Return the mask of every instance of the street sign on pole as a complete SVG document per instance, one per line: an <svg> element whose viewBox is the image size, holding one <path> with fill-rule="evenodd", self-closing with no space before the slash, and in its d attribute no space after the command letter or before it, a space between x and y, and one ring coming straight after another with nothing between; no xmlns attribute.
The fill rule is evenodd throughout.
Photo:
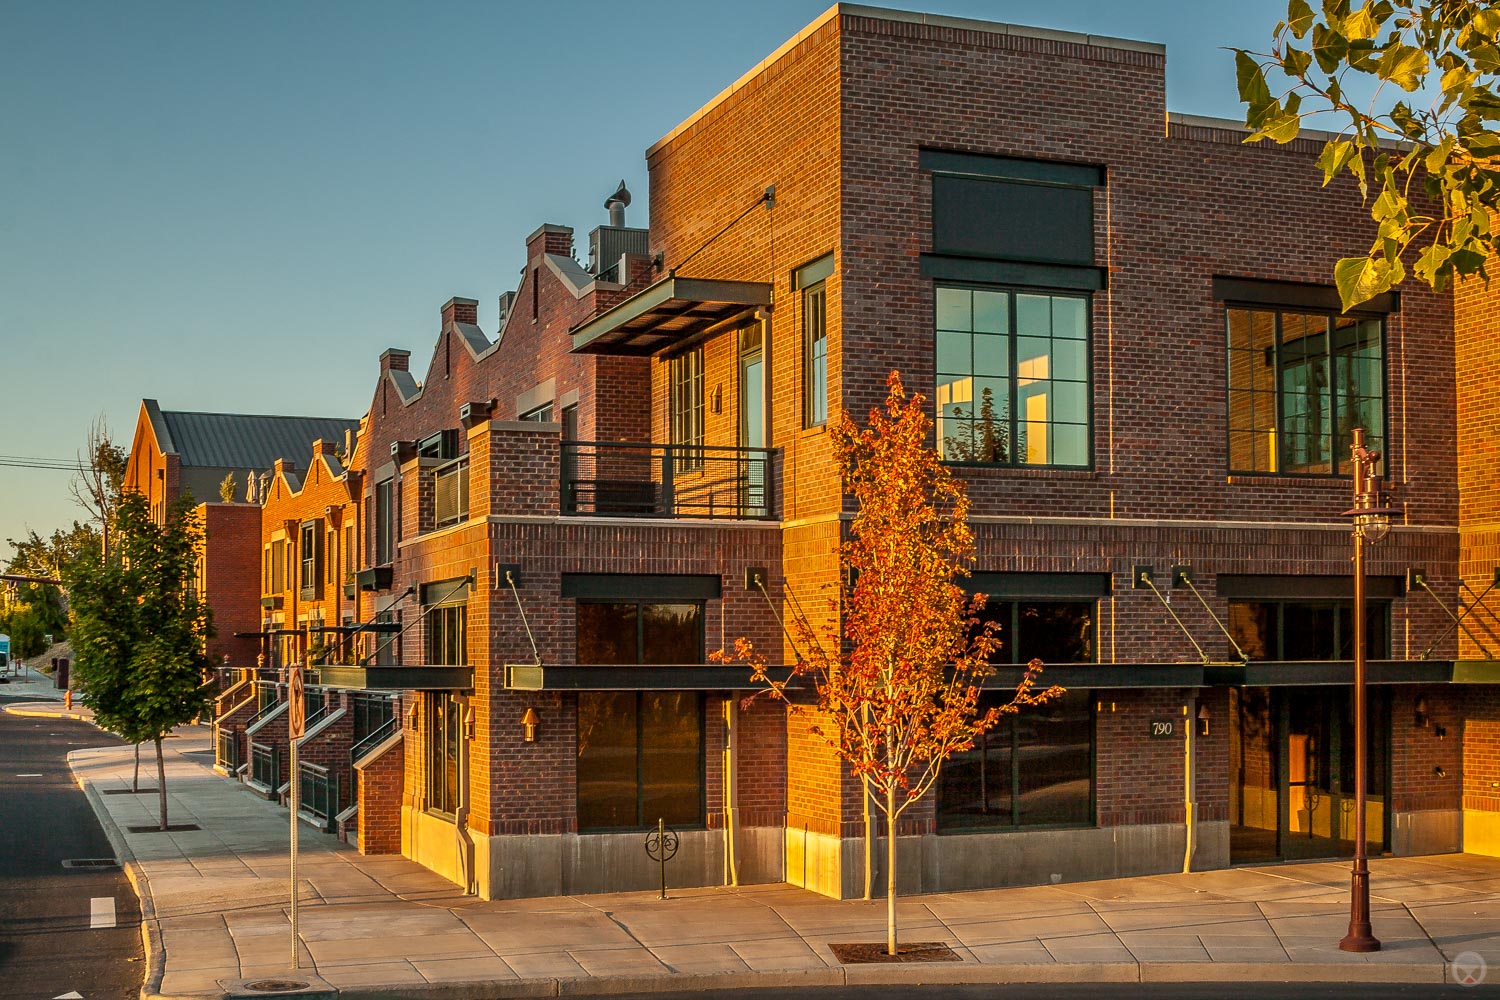
<svg viewBox="0 0 1500 1000"><path fill-rule="evenodd" d="M305 691L303 667L300 663L294 663L290 669L288 699L288 729L290 740L300 739L305 733Z"/></svg>

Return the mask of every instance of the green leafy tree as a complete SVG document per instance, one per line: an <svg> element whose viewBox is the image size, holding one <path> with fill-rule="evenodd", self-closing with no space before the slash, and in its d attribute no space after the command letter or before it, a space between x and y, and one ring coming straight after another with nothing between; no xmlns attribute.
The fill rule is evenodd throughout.
<svg viewBox="0 0 1500 1000"><path fill-rule="evenodd" d="M11 612L7 626L11 641L11 654L18 659L25 660L39 656L48 648L45 640L46 626L32 605L28 604L20 604Z"/></svg>
<svg viewBox="0 0 1500 1000"><path fill-rule="evenodd" d="M169 827L162 743L165 734L209 709L213 691L204 680L208 666L203 644L211 633L210 613L191 585L202 532L190 495L169 506L163 525L153 523L145 498L136 493L121 495L113 517L114 546L107 557L103 552L72 565L63 578L70 591L76 668L85 704L95 712L97 723L138 745L148 741L155 745L161 828Z"/></svg>
<svg viewBox="0 0 1500 1000"><path fill-rule="evenodd" d="M1399 285L1410 272L1438 291L1455 279L1489 280L1485 262L1500 249L1496 223L1500 204L1500 11L1492 0L1369 0L1354 10L1349 0L1326 0L1316 12L1305 0L1289 0L1287 18L1276 26L1268 54L1236 49L1238 87L1252 134L1247 141L1289 142L1298 136L1305 118L1331 115L1336 123L1318 162L1326 185L1345 172L1356 180L1378 229L1367 256L1339 260L1334 278L1346 309ZM1283 79L1290 85L1277 96L1271 87Z"/></svg>
<svg viewBox="0 0 1500 1000"><path fill-rule="evenodd" d="M219 486L219 490L222 501L226 503L232 503L234 499L236 485L234 475L231 471L222 481Z"/></svg>

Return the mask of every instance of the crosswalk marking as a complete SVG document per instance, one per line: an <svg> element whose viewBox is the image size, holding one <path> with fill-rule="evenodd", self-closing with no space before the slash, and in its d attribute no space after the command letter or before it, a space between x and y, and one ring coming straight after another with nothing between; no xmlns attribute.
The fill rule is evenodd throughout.
<svg viewBox="0 0 1500 1000"><path fill-rule="evenodd" d="M115 899L111 897L93 897L91 901L91 912L90 925L91 929L107 929L116 927L116 918Z"/></svg>

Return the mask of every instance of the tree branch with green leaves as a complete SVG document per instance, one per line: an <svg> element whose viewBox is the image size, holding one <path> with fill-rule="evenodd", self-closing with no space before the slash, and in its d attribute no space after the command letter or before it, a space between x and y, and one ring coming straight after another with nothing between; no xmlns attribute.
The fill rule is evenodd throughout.
<svg viewBox="0 0 1500 1000"><path fill-rule="evenodd" d="M1326 0L1316 12L1305 0L1289 0L1287 17L1275 26L1269 53L1235 49L1239 95L1246 108L1247 142L1269 140L1283 144L1297 139L1308 118L1333 117L1335 124L1318 160L1325 187L1344 173L1354 178L1377 229L1367 255L1338 260L1334 277L1345 310L1401 285L1409 273L1437 291L1458 279L1490 280L1485 263L1500 247L1495 221L1500 214L1500 11L1491 0L1371 0L1354 10L1349 0ZM1271 88L1277 76L1290 83L1278 96Z"/></svg>

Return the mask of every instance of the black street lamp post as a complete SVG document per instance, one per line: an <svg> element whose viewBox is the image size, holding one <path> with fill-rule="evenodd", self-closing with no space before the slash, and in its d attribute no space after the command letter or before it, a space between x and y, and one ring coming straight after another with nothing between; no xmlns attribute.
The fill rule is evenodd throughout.
<svg viewBox="0 0 1500 1000"><path fill-rule="evenodd" d="M1352 952L1380 951L1381 942L1373 936L1370 919L1366 823L1368 754L1366 665L1365 544L1379 542L1388 532L1393 511L1386 503L1379 477L1374 470L1380 453L1364 448L1364 430L1356 427L1353 431L1352 455L1354 506L1343 514L1353 520L1354 616L1355 830L1355 850L1351 873L1351 904L1349 930L1339 944L1341 950Z"/></svg>

